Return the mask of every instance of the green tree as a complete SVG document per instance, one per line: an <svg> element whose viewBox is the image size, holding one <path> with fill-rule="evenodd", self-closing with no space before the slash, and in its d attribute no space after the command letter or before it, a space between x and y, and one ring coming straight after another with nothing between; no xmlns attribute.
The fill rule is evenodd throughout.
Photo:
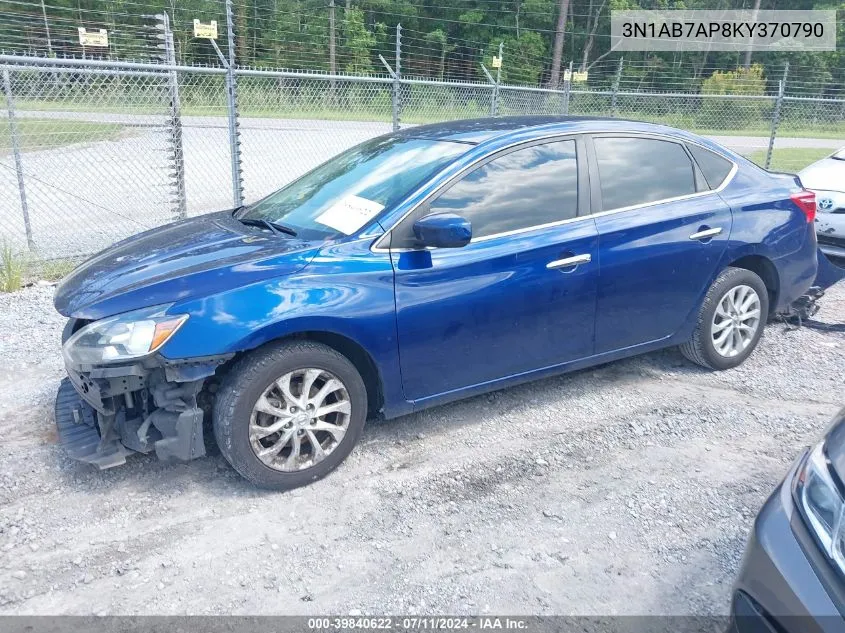
<svg viewBox="0 0 845 633"><path fill-rule="evenodd" d="M742 126L749 124L762 116L763 102L755 99L743 99L735 97L746 97L764 94L766 83L763 66L754 63L748 69L742 68L732 71L717 71L702 82L701 93L709 96L704 99L699 114L700 124L717 128Z"/></svg>
<svg viewBox="0 0 845 633"><path fill-rule="evenodd" d="M364 20L364 13L357 9L350 9L346 16L346 40L345 44L347 61L345 67L346 72L362 74L372 72L372 50L377 42L376 35L365 27Z"/></svg>
<svg viewBox="0 0 845 633"><path fill-rule="evenodd" d="M438 72L437 76L440 80L444 80L445 68L445 62L447 53L455 48L448 43L448 38L443 29L439 28L428 33L425 38L427 42L431 43L437 52L439 57Z"/></svg>
<svg viewBox="0 0 845 633"><path fill-rule="evenodd" d="M522 31L520 37L510 36L502 38L504 45L501 79L505 83L537 85L544 70L543 62L547 56L547 47L546 43L540 34L528 31ZM492 40L486 50L498 52L498 41ZM489 58L484 64L489 63Z"/></svg>

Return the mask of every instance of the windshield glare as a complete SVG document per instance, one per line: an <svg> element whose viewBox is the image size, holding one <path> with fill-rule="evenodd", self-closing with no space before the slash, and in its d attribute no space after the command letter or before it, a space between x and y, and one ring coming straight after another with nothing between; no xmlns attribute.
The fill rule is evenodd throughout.
<svg viewBox="0 0 845 633"><path fill-rule="evenodd" d="M344 152L260 201L248 207L239 215L239 219L261 219L293 228L302 239L323 239L352 234L364 226L383 210L397 203L430 176L468 150L468 145L453 142L422 139L388 137L373 139Z"/></svg>

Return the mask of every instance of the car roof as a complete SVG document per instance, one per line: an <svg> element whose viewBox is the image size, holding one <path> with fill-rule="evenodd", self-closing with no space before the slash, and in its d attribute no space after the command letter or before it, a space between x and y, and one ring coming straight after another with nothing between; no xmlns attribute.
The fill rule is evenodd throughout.
<svg viewBox="0 0 845 633"><path fill-rule="evenodd" d="M646 133L650 132L669 133L682 137L693 138L691 134L663 125L613 118L585 116L564 116L544 115L542 116L519 116L457 120L406 128L395 134L400 137L411 138L419 138L477 144L519 133L522 138L533 128L537 129L538 136L554 132L573 132L622 131Z"/></svg>

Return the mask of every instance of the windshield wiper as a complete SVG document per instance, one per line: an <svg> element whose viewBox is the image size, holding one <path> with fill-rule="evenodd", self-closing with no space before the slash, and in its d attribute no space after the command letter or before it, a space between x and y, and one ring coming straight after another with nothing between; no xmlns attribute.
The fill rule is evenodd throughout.
<svg viewBox="0 0 845 633"><path fill-rule="evenodd" d="M275 235L286 234L296 238L297 232L293 229L284 225L259 218L237 218L242 223L251 226L256 226L268 229Z"/></svg>

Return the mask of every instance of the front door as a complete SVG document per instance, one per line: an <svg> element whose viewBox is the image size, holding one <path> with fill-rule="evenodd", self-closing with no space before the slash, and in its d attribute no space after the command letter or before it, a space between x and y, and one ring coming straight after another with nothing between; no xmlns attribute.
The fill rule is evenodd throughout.
<svg viewBox="0 0 845 633"><path fill-rule="evenodd" d="M593 218L579 215L579 206L586 212L589 194L584 181L579 188L579 162L582 158L581 142L571 138L519 147L500 153L447 186L420 213L457 213L471 221L474 238L463 248L423 250L396 247L406 243L416 217L413 213L396 227L391 244L394 270L400 361L406 399L420 400L592 355L596 292L598 280L598 237Z"/></svg>

